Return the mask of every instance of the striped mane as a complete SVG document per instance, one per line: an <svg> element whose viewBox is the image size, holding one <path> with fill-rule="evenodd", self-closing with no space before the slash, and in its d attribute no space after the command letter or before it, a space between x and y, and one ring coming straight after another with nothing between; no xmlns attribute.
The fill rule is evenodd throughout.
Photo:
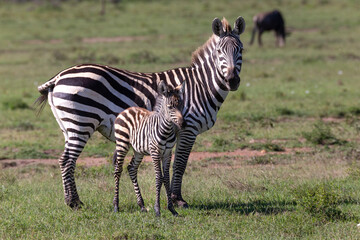
<svg viewBox="0 0 360 240"><path fill-rule="evenodd" d="M199 57L202 58L204 57L204 52L205 54L206 49L212 48L214 43L218 40L219 37L214 34L207 40L207 42L206 43L196 49L192 54L192 62L191 60L192 65L199 64ZM230 33L232 31L231 27L226 19L223 17L222 21L223 29L226 33Z"/></svg>
<svg viewBox="0 0 360 240"><path fill-rule="evenodd" d="M160 95L162 94L157 94L159 95L156 97L155 107L154 105L153 111L155 112L159 112L161 109L162 105L164 101L164 96Z"/></svg>

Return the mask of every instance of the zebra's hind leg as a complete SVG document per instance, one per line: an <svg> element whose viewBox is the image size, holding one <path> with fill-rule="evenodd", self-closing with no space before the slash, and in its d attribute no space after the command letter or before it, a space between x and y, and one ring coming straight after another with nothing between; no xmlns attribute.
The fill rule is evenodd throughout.
<svg viewBox="0 0 360 240"><path fill-rule="evenodd" d="M170 167L171 159L171 150L170 148L170 153L166 155L165 156L163 160L163 164L164 180L163 178L165 189L166 189L167 199L167 206L170 211L174 216L178 216L178 214L174 208L173 203L171 198L170 183L169 171Z"/></svg>
<svg viewBox="0 0 360 240"><path fill-rule="evenodd" d="M114 178L115 180L115 194L113 202L114 210L114 212L118 212L119 210L119 182L123 168L123 165L124 159L128 151L128 149L123 149L121 150L116 150L114 155L116 155L115 164Z"/></svg>
<svg viewBox="0 0 360 240"><path fill-rule="evenodd" d="M76 163L76 161L81 153L87 141L76 137L70 137L65 144L65 149L59 161L60 168L62 173L62 178L64 190L65 198L65 203L69 206L74 209L79 209L83 204L80 200L77 190L75 180L74 174Z"/></svg>
<svg viewBox="0 0 360 240"><path fill-rule="evenodd" d="M135 151L134 150L134 155L131 160L131 161L128 166L127 169L134 187L134 189L137 199L137 203L140 207L142 212L147 212L147 209L145 208L144 201L141 194L140 188L138 184L137 177L138 168L143 158L143 155Z"/></svg>

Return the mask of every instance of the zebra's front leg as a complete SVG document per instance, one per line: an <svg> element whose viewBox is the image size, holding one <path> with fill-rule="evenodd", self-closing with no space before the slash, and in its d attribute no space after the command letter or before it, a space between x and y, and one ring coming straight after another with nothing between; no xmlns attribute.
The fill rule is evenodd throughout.
<svg viewBox="0 0 360 240"><path fill-rule="evenodd" d="M74 175L75 168L76 162L76 158L70 158L67 152L69 151L65 150L62 156L59 160L59 164L61 169L64 192L65 198L65 203L70 207L75 210L81 208L82 203L77 192Z"/></svg>
<svg viewBox="0 0 360 240"><path fill-rule="evenodd" d="M171 159L172 155L171 154L171 150L170 148L170 153L164 156L163 167L164 177L163 182L164 180L164 185L166 190L167 198L167 206L170 211L174 216L178 216L178 214L174 208L173 203L171 198L170 183L169 171L170 167Z"/></svg>
<svg viewBox="0 0 360 240"><path fill-rule="evenodd" d="M134 189L137 199L137 203L140 207L142 212L147 212L147 209L145 208L144 201L141 194L140 188L138 184L137 177L138 168L144 156L139 153L135 152L133 158L132 158L130 163L127 168L134 187Z"/></svg>
<svg viewBox="0 0 360 240"><path fill-rule="evenodd" d="M127 153L127 150L122 151L118 150L120 151L115 151L116 158L115 161L115 169L114 173L115 185L115 192L114 201L113 199L114 212L118 212L119 210L119 183L121 175L123 169L123 165L124 159Z"/></svg>
<svg viewBox="0 0 360 240"><path fill-rule="evenodd" d="M173 174L171 182L171 197L174 204L179 207L188 208L188 204L182 197L181 190L182 180L186 167L189 156L196 139L196 135L195 135L190 131L181 130L179 133L176 146L175 157L173 165Z"/></svg>
<svg viewBox="0 0 360 240"><path fill-rule="evenodd" d="M155 181L156 183L156 198L154 208L156 216L158 217L161 215L160 212L160 192L163 180L163 177L160 164L161 164L161 159L160 154L158 150L152 150L151 153L151 155L155 171L156 177Z"/></svg>

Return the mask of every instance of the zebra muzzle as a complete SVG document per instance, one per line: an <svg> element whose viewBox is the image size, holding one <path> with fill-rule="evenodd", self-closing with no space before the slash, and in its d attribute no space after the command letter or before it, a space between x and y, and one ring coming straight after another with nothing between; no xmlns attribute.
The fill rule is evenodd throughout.
<svg viewBox="0 0 360 240"><path fill-rule="evenodd" d="M236 91L238 88L240 84L240 77L236 74L232 76L234 77L230 79L229 78L228 82L230 90L231 91Z"/></svg>

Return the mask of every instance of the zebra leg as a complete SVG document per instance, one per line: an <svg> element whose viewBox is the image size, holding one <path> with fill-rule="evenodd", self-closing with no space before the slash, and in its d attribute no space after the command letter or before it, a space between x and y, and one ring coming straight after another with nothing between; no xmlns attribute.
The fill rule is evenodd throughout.
<svg viewBox="0 0 360 240"><path fill-rule="evenodd" d="M182 178L184 174L189 156L196 139L196 135L195 135L190 131L181 131L179 133L176 146L175 157L173 165L173 174L171 182L171 196L173 203L177 206L181 207L188 208L188 204L182 197L181 192Z"/></svg>
<svg viewBox="0 0 360 240"><path fill-rule="evenodd" d="M128 149L124 149L120 150L115 150L115 152L114 156L116 156L115 163L114 180L115 178L115 194L113 202L114 210L114 212L118 212L119 210L119 182L123 168L123 165L124 159L128 151Z"/></svg>
<svg viewBox="0 0 360 240"><path fill-rule="evenodd" d="M169 172L171 160L172 155L171 154L171 150L170 148L170 153L165 155L164 160L163 158L163 163L162 168L163 166L164 180L163 178L165 189L166 189L167 199L167 204L168 208L174 216L178 216L178 213L175 211L171 197L170 185L170 181Z"/></svg>
<svg viewBox="0 0 360 240"><path fill-rule="evenodd" d="M62 174L62 178L65 198L65 203L73 209L79 209L83 203L81 202L77 192L74 174L76 163L76 161L84 148L88 140L97 127L93 122L79 121L83 118L80 115L76 116L72 113L62 110L66 104L61 98L53 98L54 94L55 88L53 90L49 90L48 95L48 101L55 118L59 125L63 133L65 140L65 148L63 153L59 160L59 163Z"/></svg>
<svg viewBox="0 0 360 240"><path fill-rule="evenodd" d="M113 154L112 160L113 166L115 166L117 158L117 151L115 150Z"/></svg>
<svg viewBox="0 0 360 240"><path fill-rule="evenodd" d="M143 158L143 155L139 153L135 152L133 158L132 158L130 163L127 168L134 187L134 189L137 199L137 203L140 207L142 212L147 212L147 210L144 205L144 201L142 197L140 189L138 184L137 177L138 168Z"/></svg>
<svg viewBox="0 0 360 240"><path fill-rule="evenodd" d="M82 151L85 145L86 141L74 136L69 138L65 145L65 149L59 161L60 168L62 173L62 178L64 190L65 198L65 203L69 206L74 209L79 209L83 203L81 202L77 192L74 175L75 168L77 159Z"/></svg>
<svg viewBox="0 0 360 240"><path fill-rule="evenodd" d="M157 217L161 216L160 215L160 192L163 180L163 177L160 164L161 164L161 158L160 153L156 150L151 150L151 155L153 162L154 167L156 176L156 198L154 208Z"/></svg>

